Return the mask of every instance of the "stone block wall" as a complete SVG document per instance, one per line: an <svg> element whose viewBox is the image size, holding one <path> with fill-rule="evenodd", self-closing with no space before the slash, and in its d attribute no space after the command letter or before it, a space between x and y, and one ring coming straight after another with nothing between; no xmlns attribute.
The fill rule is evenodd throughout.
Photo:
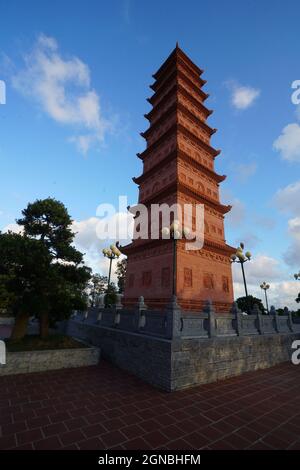
<svg viewBox="0 0 300 470"><path fill-rule="evenodd" d="M75 320L69 320L66 332L67 334L81 339L101 348L101 357L111 362L121 368L130 372L154 386L167 390L169 390L171 378L171 341L169 340L122 330L116 328L104 327Z"/></svg>
<svg viewBox="0 0 300 470"><path fill-rule="evenodd" d="M134 374L152 385L167 391L173 391L238 375L245 372L269 367L282 362L289 361L292 353L291 345L294 339L300 339L300 333L262 334L251 334L251 328L248 335L239 336L230 334L216 337L216 331L211 330L212 337L197 336L197 330L194 330L194 336L183 336L177 335L175 327L170 338L164 338L146 334L142 332L121 330L117 325L110 327L77 319L71 319L67 325L67 334L91 343L101 348L101 356L119 367ZM204 330L200 329L200 336Z"/></svg>
<svg viewBox="0 0 300 470"><path fill-rule="evenodd" d="M8 352L6 355L6 365L0 365L0 376L25 373L76 367L95 365L99 363L100 352L99 348L93 347L87 347L87 348L52 350L38 351Z"/></svg>
<svg viewBox="0 0 300 470"><path fill-rule="evenodd" d="M206 340L196 339L179 339L172 342L172 367L170 390L177 390L190 387L201 384L212 382L239 375L245 372L267 368L279 363L285 362L290 360L292 352L291 345L294 339L300 339L300 334L293 334L266 335L231 337L217 337Z"/></svg>

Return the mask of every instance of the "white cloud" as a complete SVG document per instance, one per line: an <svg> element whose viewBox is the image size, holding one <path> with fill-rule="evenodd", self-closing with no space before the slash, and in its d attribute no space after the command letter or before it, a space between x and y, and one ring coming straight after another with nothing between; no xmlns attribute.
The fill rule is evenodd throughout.
<svg viewBox="0 0 300 470"><path fill-rule="evenodd" d="M239 200L240 199L234 198L231 203L232 207L231 211L226 215L226 222L232 227L237 227L241 225L245 218L245 216L246 212L244 204Z"/></svg>
<svg viewBox="0 0 300 470"><path fill-rule="evenodd" d="M286 306L293 310L297 310L299 307L295 301L296 298L300 289L300 282L292 279L292 273L290 276L291 281L285 279L286 275L281 269L279 260L276 259L263 254L258 254L249 262L244 265L247 283L248 292L249 294L259 298L265 303L265 299L264 294L259 285L264 281L268 282L270 285L268 292L269 306L273 305L277 308L282 308ZM244 286L241 272L241 268L236 262L233 266L234 292L236 298L246 295L245 294Z"/></svg>
<svg viewBox="0 0 300 470"><path fill-rule="evenodd" d="M291 242L288 248L284 254L284 259L288 266L300 266L300 180L287 186L276 193L274 200L279 210L285 213L293 215L293 217L288 222L288 232Z"/></svg>
<svg viewBox="0 0 300 470"><path fill-rule="evenodd" d="M233 81L229 81L231 82L227 82L227 85L231 91L231 103L236 109L243 110L249 108L260 95L260 90L249 86L243 86L238 84Z"/></svg>
<svg viewBox="0 0 300 470"><path fill-rule="evenodd" d="M275 195L275 203L281 212L288 213L298 216L300 216L300 180L289 185L282 189L279 189Z"/></svg>
<svg viewBox="0 0 300 470"><path fill-rule="evenodd" d="M240 243L242 239L243 241L243 242L248 249L252 249L258 245L261 241L259 237L255 234L250 232L243 232L239 237L235 239L235 244L237 247Z"/></svg>
<svg viewBox="0 0 300 470"><path fill-rule="evenodd" d="M300 263L300 217L296 217L288 221L288 232L292 240L290 245L284 255L284 259L286 263L290 266L297 266L299 269Z"/></svg>
<svg viewBox="0 0 300 470"><path fill-rule="evenodd" d="M33 48L24 58L24 68L13 76L13 86L24 95L37 102L43 111L54 120L60 124L73 126L75 133L69 140L75 143L80 151L84 154L88 152L92 145L96 145L102 142L105 134L111 127L111 123L103 118L100 106L99 97L95 90L91 88L91 80L89 66L76 57L65 58L61 55L56 39L40 34Z"/></svg>
<svg viewBox="0 0 300 470"><path fill-rule="evenodd" d="M279 137L274 141L273 146L275 150L281 153L283 159L293 162L300 162L300 128L299 124L295 123L291 123L284 127Z"/></svg>
<svg viewBox="0 0 300 470"><path fill-rule="evenodd" d="M105 219L101 219L96 217L92 217L88 219L80 221L73 221L73 231L76 233L74 243L77 249L85 254L84 257L86 264L92 268L94 272L98 272L104 275L108 274L109 260L103 256L102 251L103 247L108 247L111 243L115 243L115 239L119 239L121 246L131 242L132 237L133 221L132 215L121 212L116 212L115 214ZM105 224L110 224L116 226L116 236L111 239L98 238ZM124 235L128 228L128 234L126 238Z"/></svg>
<svg viewBox="0 0 300 470"><path fill-rule="evenodd" d="M257 164L256 162L252 162L250 163L240 164L236 166L235 166L234 170L238 181L243 183L245 182L252 176L256 173L257 169Z"/></svg>
<svg viewBox="0 0 300 470"><path fill-rule="evenodd" d="M282 279L282 270L281 272L279 261L276 259L263 254L257 254L248 262L243 265L245 270L247 281L251 284L258 285L265 281L269 282ZM233 274L235 282L242 282L242 278L241 267L238 263L233 263Z"/></svg>
<svg viewBox="0 0 300 470"><path fill-rule="evenodd" d="M10 223L12 224L9 224L5 227L3 228L2 232L5 233L10 231L14 233L22 233L23 231L23 227L15 223Z"/></svg>
<svg viewBox="0 0 300 470"><path fill-rule="evenodd" d="M297 297L300 290L300 285L299 281L289 281L269 282L271 288L267 291L269 307L273 305L277 308L283 308L286 306L292 310L298 310L299 306L295 301ZM265 298L264 294L260 288L258 284L253 284L249 283L247 287L248 287L248 293L262 300L265 306ZM240 282L234 282L234 289L235 299L245 296L244 285Z"/></svg>

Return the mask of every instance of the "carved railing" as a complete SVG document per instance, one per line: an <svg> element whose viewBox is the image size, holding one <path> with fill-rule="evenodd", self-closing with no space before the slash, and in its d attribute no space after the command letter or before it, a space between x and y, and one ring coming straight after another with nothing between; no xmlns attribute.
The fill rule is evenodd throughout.
<svg viewBox="0 0 300 470"><path fill-rule="evenodd" d="M91 308L84 312L77 312L71 317L73 322L104 328L110 328L122 331L170 339L175 338L197 338L201 339L217 337L261 335L277 334L300 333L300 325L286 308L283 315L278 315L274 307L271 307L270 315L263 315L256 305L250 315L246 315L240 312L235 302L228 314L217 314L211 301L207 301L203 311L192 313L181 310L175 296L165 310L155 310L147 308L144 302L144 298L141 296L135 309L129 309L123 308L119 299L118 304L110 308L106 308L102 305Z"/></svg>

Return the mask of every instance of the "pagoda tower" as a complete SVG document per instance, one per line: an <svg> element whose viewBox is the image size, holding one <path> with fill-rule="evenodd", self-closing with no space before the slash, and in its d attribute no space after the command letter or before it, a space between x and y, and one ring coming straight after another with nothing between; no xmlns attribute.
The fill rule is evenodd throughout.
<svg viewBox="0 0 300 470"><path fill-rule="evenodd" d="M225 243L224 226L224 216L232 207L220 204L219 193L219 185L225 178L214 171L215 158L220 154L220 150L215 150L210 144L211 137L216 131L207 124L207 118L213 113L203 104L209 95L201 89L206 82L201 78L203 71L192 62L177 44L174 50L153 76L155 81L150 87L154 93L147 101L152 105L152 110L144 116L149 122L149 128L141 134L146 141L146 149L136 156L143 162L143 175L132 179L139 187L139 202L150 208L152 204L202 204L204 208L204 246L198 250L186 250L186 240L177 240L175 252L173 241L164 239L148 240L137 239L121 249L127 256L127 270L124 301L127 306L135 305L139 296L143 295L147 305L153 308L161 308L169 302L172 295L173 285L173 270L176 274L176 289L177 301L184 310L201 310L205 300L211 299L217 311L222 312L228 311L233 300L233 288L230 256L236 250ZM174 268L174 256L176 256L176 272Z"/></svg>

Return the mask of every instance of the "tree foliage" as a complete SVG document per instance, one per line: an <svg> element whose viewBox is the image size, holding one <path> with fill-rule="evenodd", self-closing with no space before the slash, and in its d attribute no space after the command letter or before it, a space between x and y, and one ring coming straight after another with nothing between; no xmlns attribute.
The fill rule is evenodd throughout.
<svg viewBox="0 0 300 470"><path fill-rule="evenodd" d="M97 305L97 302L99 295L105 293L107 289L108 278L97 273L96 273L92 275L88 284L88 294L90 302L90 305L93 307Z"/></svg>
<svg viewBox="0 0 300 470"><path fill-rule="evenodd" d="M123 259L117 262L117 266L116 273L118 281L118 288L120 293L123 293L125 288L125 282L127 266L127 260L128 259L124 258Z"/></svg>
<svg viewBox="0 0 300 470"><path fill-rule="evenodd" d="M236 301L239 308L242 312L248 312L248 309L253 310L255 304L258 305L259 310L263 313L265 313L265 309L261 300L261 299L255 297L251 295L248 295L248 297L244 296L237 299Z"/></svg>
<svg viewBox="0 0 300 470"><path fill-rule="evenodd" d="M23 323L18 332L17 337L22 337L24 330L24 325L29 315L36 315L40 321L40 335L45 338L48 334L49 325L60 319L67 318L73 309L85 309L87 298L85 291L90 275L90 269L83 265L83 256L72 244L74 236L71 225L72 221L65 207L61 202L49 198L31 203L22 211L23 217L16 222L24 229L23 235L11 234L0 234L0 300L16 314L16 330Z"/></svg>

